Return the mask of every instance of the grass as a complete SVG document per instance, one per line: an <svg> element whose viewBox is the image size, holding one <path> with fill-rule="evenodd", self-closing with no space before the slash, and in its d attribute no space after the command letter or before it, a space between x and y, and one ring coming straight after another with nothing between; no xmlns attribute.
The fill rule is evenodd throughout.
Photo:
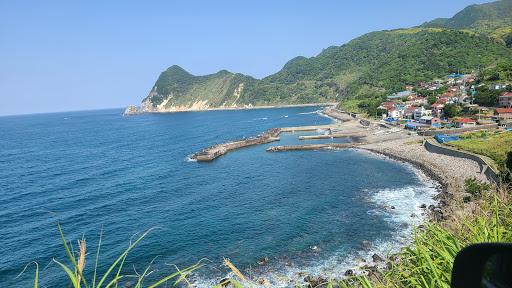
<svg viewBox="0 0 512 288"><path fill-rule="evenodd" d="M512 242L512 208L508 193L503 189L495 193L488 192L482 195L482 199L475 203L475 207L471 213L466 213L461 216L454 216L447 223L435 223L427 224L423 230L418 230L415 234L413 244L405 248L395 257L399 260L390 262L392 267L384 272L375 274L369 277L361 276L342 281L339 285L345 287L450 287L450 282L453 262L456 255L462 248L474 243L491 242Z"/></svg>
<svg viewBox="0 0 512 288"><path fill-rule="evenodd" d="M84 270L87 254L86 242L83 238L78 241L78 245L79 251L73 251L71 244L65 238L61 225L57 222L57 226L60 234L64 249L68 257L67 264L56 259L52 259L54 263L61 268L63 273L68 276L69 285L62 285L77 288L100 288L123 287L124 281L135 281L134 288L140 288L145 287L152 288L159 287L163 285L168 286L170 282L172 287L182 283L189 284L187 277L195 270L200 268L202 264L198 263L187 268L181 270L176 267L177 271L169 274L157 280L153 280L151 284L146 285L147 276L152 273L151 266L151 262L146 268L142 274L129 274L125 273L124 264L129 254L137 245L141 241L146 237L150 230L146 231L134 241L130 241L128 247L113 262L106 271L103 272L101 276L97 268L99 263L102 235L100 236L96 252L96 256L92 279L86 279ZM35 268L34 288L39 288L39 264L33 261ZM28 266L27 265L18 277L24 273Z"/></svg>
<svg viewBox="0 0 512 288"><path fill-rule="evenodd" d="M447 143L447 145L463 150L486 156L490 158L495 161L500 168L504 167L505 162L508 152L512 151L512 132L504 132L497 134L487 134L483 137L478 138L469 136L468 138L459 141L455 141Z"/></svg>

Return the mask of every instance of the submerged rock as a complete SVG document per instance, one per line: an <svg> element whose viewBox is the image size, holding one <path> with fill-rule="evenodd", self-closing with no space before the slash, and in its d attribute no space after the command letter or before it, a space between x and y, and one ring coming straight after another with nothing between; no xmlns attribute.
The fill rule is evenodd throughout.
<svg viewBox="0 0 512 288"><path fill-rule="evenodd" d="M269 259L267 258L269 257L264 257L260 259L256 262L260 265L264 265L268 264Z"/></svg>
<svg viewBox="0 0 512 288"><path fill-rule="evenodd" d="M364 239L361 243L362 248L366 250L367 250L371 249L372 245L370 241L365 240Z"/></svg>

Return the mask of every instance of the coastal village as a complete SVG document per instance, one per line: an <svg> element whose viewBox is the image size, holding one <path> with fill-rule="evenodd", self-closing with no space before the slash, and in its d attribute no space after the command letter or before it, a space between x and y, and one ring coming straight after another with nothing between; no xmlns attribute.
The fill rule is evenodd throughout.
<svg viewBox="0 0 512 288"><path fill-rule="evenodd" d="M511 83L476 84L475 75L471 74L462 74L452 73L443 79L439 79L428 82L421 82L414 85L408 85L404 87L404 91L397 92L389 96L378 108L381 113L383 122L414 131L423 132L427 135L447 133L446 134L460 133L460 130L450 130L454 128L465 128L466 131L482 129L481 125L500 127L504 129L512 129L512 87ZM489 106L478 104L476 100L480 91L485 89L489 95L495 94L495 105ZM439 137L437 139L453 140L458 139L455 137L445 138Z"/></svg>

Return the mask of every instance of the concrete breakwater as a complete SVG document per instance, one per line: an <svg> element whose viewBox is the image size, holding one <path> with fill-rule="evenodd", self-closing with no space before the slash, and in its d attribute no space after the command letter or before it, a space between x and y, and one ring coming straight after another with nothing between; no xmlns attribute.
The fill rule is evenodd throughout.
<svg viewBox="0 0 512 288"><path fill-rule="evenodd" d="M327 135L316 135L311 138L298 138L302 140L309 139L323 139L343 137L355 137L364 136L364 133L356 132L340 133L335 131L341 123L351 122L355 118L347 113L331 107L326 109L321 113L339 122L331 125L299 126L295 127L272 128L255 137L218 144L205 149L192 155L190 158L202 162L209 162L229 152L230 151L250 146L264 144L280 140L279 135L284 132L288 132L323 131L327 131ZM274 147L266 151L306 150L310 150L330 148L349 148L361 144L353 143L334 143L330 144L305 145L291 146L280 146Z"/></svg>
<svg viewBox="0 0 512 288"><path fill-rule="evenodd" d="M311 131L324 130L331 131L332 125L319 125L315 126L303 126L295 127L273 128L255 137L218 144L205 149L192 155L190 158L202 162L209 162L229 152L230 151L250 146L269 143L280 140L279 135L283 132L296 132Z"/></svg>
<svg viewBox="0 0 512 288"><path fill-rule="evenodd" d="M350 133L336 133L321 135L313 135L299 136L298 139L301 140L313 140L322 139L341 138L347 138L365 136L368 134L365 132L360 132L358 133L352 132Z"/></svg>
<svg viewBox="0 0 512 288"><path fill-rule="evenodd" d="M326 144L320 144L300 145L278 146L271 147L265 150L268 152L274 152L291 151L314 150L326 149L335 148L354 148L358 146L366 144L367 143L330 143Z"/></svg>
<svg viewBox="0 0 512 288"><path fill-rule="evenodd" d="M342 111L336 108L330 107L323 110L322 113L323 114L329 117L343 122L348 121L354 120L356 118L355 114Z"/></svg>
<svg viewBox="0 0 512 288"><path fill-rule="evenodd" d="M279 135L281 132L281 128L273 128L255 137L251 137L251 138L233 141L212 146L192 155L191 158L195 160L203 162L212 161L218 157L223 155L232 150L238 149L250 146L263 144L273 142L279 140Z"/></svg>

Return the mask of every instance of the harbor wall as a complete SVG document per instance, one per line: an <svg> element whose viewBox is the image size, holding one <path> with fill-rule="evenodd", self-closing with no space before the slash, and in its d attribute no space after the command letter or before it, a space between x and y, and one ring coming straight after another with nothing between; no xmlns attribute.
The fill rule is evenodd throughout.
<svg viewBox="0 0 512 288"><path fill-rule="evenodd" d="M488 163L489 160L483 158L476 154L471 153L457 150L453 148L443 145L438 144L433 142L434 140L429 139L424 141L424 146L426 150L432 153L442 154L454 157L468 159L477 162L480 167L480 172L484 174L489 181L493 183L498 185L500 182L499 171L496 171L493 163Z"/></svg>

